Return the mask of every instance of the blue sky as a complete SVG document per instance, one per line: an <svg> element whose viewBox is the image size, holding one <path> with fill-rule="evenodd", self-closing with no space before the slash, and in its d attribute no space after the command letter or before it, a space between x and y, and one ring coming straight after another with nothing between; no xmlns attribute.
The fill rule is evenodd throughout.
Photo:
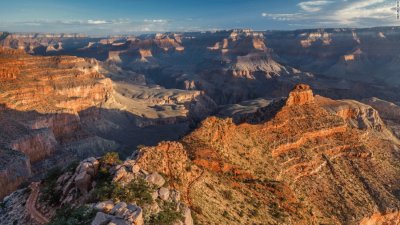
<svg viewBox="0 0 400 225"><path fill-rule="evenodd" d="M13 0L0 3L0 30L15 32L57 32L96 34L100 35L111 34L123 34L174 31L190 31L244 28L251 28L255 30L281 30L311 28L338 27L364 27L400 25L396 18L395 6L396 0L259 0L125 0L57 0L53 1L47 0Z"/></svg>

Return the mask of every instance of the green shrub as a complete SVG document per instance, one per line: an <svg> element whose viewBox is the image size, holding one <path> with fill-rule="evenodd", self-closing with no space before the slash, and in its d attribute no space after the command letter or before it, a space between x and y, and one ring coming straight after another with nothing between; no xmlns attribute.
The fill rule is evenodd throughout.
<svg viewBox="0 0 400 225"><path fill-rule="evenodd" d="M279 206L278 203L274 202L270 204L270 207L269 214L278 219L285 217L285 215L282 210Z"/></svg>
<svg viewBox="0 0 400 225"><path fill-rule="evenodd" d="M95 217L96 211L89 207L83 206L76 208L74 208L70 206L65 206L62 208L57 210L56 214L48 224L49 225L90 225L94 217Z"/></svg>
<svg viewBox="0 0 400 225"><path fill-rule="evenodd" d="M221 193L224 198L225 199L231 201L233 200L233 196L232 191L228 190L224 191L221 191Z"/></svg>
<svg viewBox="0 0 400 225"><path fill-rule="evenodd" d="M176 204L172 202L165 202L165 203L162 207L162 212L161 210L158 214L150 216L150 222L149 220L148 224L153 225L171 225L175 222L183 219L183 217L181 213L175 210L176 206Z"/></svg>
<svg viewBox="0 0 400 225"><path fill-rule="evenodd" d="M65 170L63 171L68 172L74 173L77 167L78 167L80 163L79 161L75 161L71 163L65 168Z"/></svg>
<svg viewBox="0 0 400 225"><path fill-rule="evenodd" d="M128 184L124 187L118 183L114 185L114 187L111 194L111 198L117 201L117 200L127 202L135 202L139 205L147 204L151 204L153 201L150 191L150 188L147 183L144 179L138 178L140 179L133 180Z"/></svg>
<svg viewBox="0 0 400 225"><path fill-rule="evenodd" d="M62 173L63 172L59 167L58 169L57 167L50 170L43 181L43 185L41 191L42 195L41 196L41 200L48 202L51 205L58 205L62 194L61 190L56 190L57 183L56 182L58 178Z"/></svg>
<svg viewBox="0 0 400 225"><path fill-rule="evenodd" d="M122 162L119 157L119 154L116 152L110 152L106 153L100 160L101 162L102 163L110 165L114 165L122 163Z"/></svg>
<svg viewBox="0 0 400 225"><path fill-rule="evenodd" d="M5 209L6 207L6 201L2 201L1 203L0 201L0 209Z"/></svg>
<svg viewBox="0 0 400 225"><path fill-rule="evenodd" d="M254 210L250 209L249 212L248 216L251 218L255 217L259 215L259 213L258 209L252 209Z"/></svg>
<svg viewBox="0 0 400 225"><path fill-rule="evenodd" d="M131 182L124 186L118 183L112 183L109 173L102 173L100 169L99 175L96 178L97 184L91 196L90 200L91 202L104 201L111 199L115 201L134 202L139 205L147 204L151 204L153 201L151 194L151 189L145 180L140 178L131 181Z"/></svg>

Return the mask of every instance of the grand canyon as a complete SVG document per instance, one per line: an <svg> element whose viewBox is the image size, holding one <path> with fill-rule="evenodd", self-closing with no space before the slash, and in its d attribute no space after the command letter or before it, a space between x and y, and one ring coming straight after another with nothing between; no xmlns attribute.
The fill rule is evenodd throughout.
<svg viewBox="0 0 400 225"><path fill-rule="evenodd" d="M131 35L89 35L70 33L0 32L0 186L0 224L62 225L67 224L117 225L270 224L330 224L397 225L400 221L400 26L368 28L304 29L255 31L251 29L224 29L213 31L168 32Z"/></svg>

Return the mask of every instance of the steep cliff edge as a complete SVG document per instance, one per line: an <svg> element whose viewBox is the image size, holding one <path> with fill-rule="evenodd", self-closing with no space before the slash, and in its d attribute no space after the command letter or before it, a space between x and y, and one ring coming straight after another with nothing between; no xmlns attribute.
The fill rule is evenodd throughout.
<svg viewBox="0 0 400 225"><path fill-rule="evenodd" d="M112 94L112 81L98 73L98 63L94 60L68 56L58 57L40 57L28 55L18 50L0 49L0 78L0 121L2 125L0 132L0 146L22 152L26 157L29 163L25 166L20 168L20 172L26 175L9 182L4 182L4 188L0 195L2 197L14 189L31 175L31 164L35 165L48 158L64 155L64 161L73 160L80 154L85 154L83 149L87 148L87 143L93 143L92 147L100 147L99 152L103 152L105 148L113 148L117 145L111 141L103 140L104 147L95 144L93 135L82 129L78 112L91 107L101 106ZM12 179L12 173L4 173L4 179ZM7 164L8 170L17 170L12 164ZM48 168L39 166L35 171L40 171ZM25 172L25 167L29 167L29 173ZM57 164L57 159L53 163ZM65 162L60 165L64 166ZM37 172L32 174L37 175Z"/></svg>

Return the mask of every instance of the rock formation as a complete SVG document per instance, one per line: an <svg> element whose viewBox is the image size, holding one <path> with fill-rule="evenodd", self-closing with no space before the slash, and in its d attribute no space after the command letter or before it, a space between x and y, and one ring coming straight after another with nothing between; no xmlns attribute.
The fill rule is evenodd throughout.
<svg viewBox="0 0 400 225"><path fill-rule="evenodd" d="M311 91L310 86L302 84L298 84L300 85L296 85L292 91L290 93L286 102L286 105L289 106L300 105L309 104L314 102L314 98L312 90Z"/></svg>
<svg viewBox="0 0 400 225"><path fill-rule="evenodd" d="M354 224L377 221L376 208L383 215L379 221L397 221L396 210L400 203L395 193L398 188L398 167L394 166L400 161L396 155L397 143L395 139L388 138L382 129L376 129L376 122L372 127L354 126L349 120L363 116L363 112L356 109L353 117L341 117L334 109L339 105L354 107L356 103L349 103L331 100L315 99L308 85L297 85L289 95L285 105L269 120L256 124L243 123L236 126L230 119L220 119L212 117L205 120L199 128L182 139L181 143L162 143L155 147L143 148L137 157L137 162L145 168L154 169L178 181L172 183L186 195L185 201L196 210L196 217L203 223L210 221L226 224L242 224L246 221L297 224L309 224L316 221L320 223L347 224ZM238 205L230 197L241 201L254 202L254 207L250 204ZM253 216L242 216L241 211L253 213L255 209L258 213ZM391 186L390 190L385 195L381 190ZM391 156L389 161L383 156L389 152ZM376 121L380 122L379 115L374 112ZM184 167L190 167L185 173ZM363 103L357 103L361 108ZM168 160L173 157L173 161Z"/></svg>
<svg viewBox="0 0 400 225"><path fill-rule="evenodd" d="M14 79L3 80L0 85L0 119L2 126L0 133L1 140L0 144L1 148L9 148L23 153L29 163L25 163L16 174L24 174L14 179L11 173L5 172L3 178L10 181L4 183L4 188L0 195L3 197L31 176L31 166L53 156L60 158L54 162L66 160L60 166L65 166L66 161L71 160L81 154L85 155L84 149L97 146L101 152L104 148L115 147L115 143L94 136L83 129L78 115L80 111L103 104L111 96L112 90L111 80L107 79L97 71L97 64L92 60L75 57L33 57L19 51L1 49L0 54L0 67L9 68L16 68L19 72L14 74ZM15 164L5 164L8 168L4 168L4 171L15 170ZM35 170L40 173L43 168L39 165ZM61 156L67 149L71 150L66 155ZM20 162L20 157L15 157L15 162Z"/></svg>
<svg viewBox="0 0 400 225"><path fill-rule="evenodd" d="M76 207L81 206L93 201L94 196L102 190L109 188L108 185L121 191L136 191L135 196L136 201L132 201L127 202L123 200L126 196L120 193L113 192L112 198L90 204L90 207L96 210L96 214L91 224L96 225L112 223L117 224L123 224L142 225L151 221L153 225L159 219L161 224L168 216L174 215L175 217L170 223L186 225L193 225L193 220L191 215L191 211L181 200L181 192L169 186L165 179L158 173L142 169L138 163L134 160L129 159L123 162L115 162L110 164L103 158L94 158L92 157L80 162L79 166L75 168L73 172L68 171L59 176L56 181L56 186L54 191L61 193L60 205L71 204ZM107 173L111 174L110 183L104 184L104 177ZM132 190L128 188L137 188ZM106 196L98 196L103 198Z"/></svg>

